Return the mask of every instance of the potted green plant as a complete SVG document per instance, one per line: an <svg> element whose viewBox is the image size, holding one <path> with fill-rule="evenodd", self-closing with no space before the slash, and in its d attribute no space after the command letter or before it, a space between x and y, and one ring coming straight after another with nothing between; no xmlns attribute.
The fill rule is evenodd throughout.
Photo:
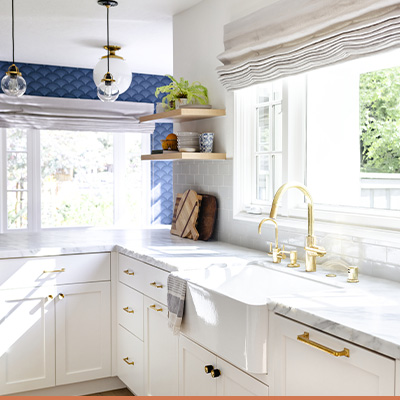
<svg viewBox="0 0 400 400"><path fill-rule="evenodd" d="M170 110L175 108L179 108L179 104L193 104L198 103L204 105L208 104L208 92L207 88L196 81L190 84L189 81L181 77L179 81L170 75L165 75L172 80L169 85L158 87L155 92L155 96L158 97L162 93L166 93L162 100L165 109ZM183 101L182 99L187 99Z"/></svg>

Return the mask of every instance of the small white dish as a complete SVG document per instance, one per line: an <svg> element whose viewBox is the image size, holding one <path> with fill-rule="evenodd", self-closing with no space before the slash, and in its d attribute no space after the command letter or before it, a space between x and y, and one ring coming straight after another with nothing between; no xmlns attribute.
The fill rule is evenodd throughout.
<svg viewBox="0 0 400 400"><path fill-rule="evenodd" d="M184 148L180 148L179 151L182 152L196 152L196 148L186 147Z"/></svg>

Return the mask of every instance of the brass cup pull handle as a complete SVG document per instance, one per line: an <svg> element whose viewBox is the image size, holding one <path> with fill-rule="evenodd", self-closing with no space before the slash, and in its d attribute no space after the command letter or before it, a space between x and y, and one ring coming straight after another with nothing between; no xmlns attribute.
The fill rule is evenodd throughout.
<svg viewBox="0 0 400 400"><path fill-rule="evenodd" d="M162 284L157 284L156 282L152 282L151 284L150 282L150 286L153 286L159 289L164 287L163 286Z"/></svg>
<svg viewBox="0 0 400 400"><path fill-rule="evenodd" d="M297 340L298 340L313 347L323 351L336 357L340 357L344 356L346 357L350 357L350 350L346 348L345 348L341 351L337 351L329 348L316 342L310 340L309 337L309 332L305 332L301 335L297 335Z"/></svg>
<svg viewBox="0 0 400 400"><path fill-rule="evenodd" d="M149 307L154 310L158 312L164 311L163 310L161 307L159 308L158 309L156 305L150 305Z"/></svg>
<svg viewBox="0 0 400 400"><path fill-rule="evenodd" d="M126 307L122 309L124 310L124 311L128 313L133 314L134 312L134 310L130 310L129 307Z"/></svg>
<svg viewBox="0 0 400 400"><path fill-rule="evenodd" d="M65 268L60 268L62 269L54 270L43 270L43 274L52 273L58 273L65 272Z"/></svg>
<svg viewBox="0 0 400 400"><path fill-rule="evenodd" d="M129 361L129 357L125 357L127 358L123 358L123 360L126 364L130 365L134 365L134 364L133 360L132 362Z"/></svg>
<svg viewBox="0 0 400 400"><path fill-rule="evenodd" d="M123 271L123 272L128 275L131 276L135 275L134 274L134 272L132 272L128 269L126 270Z"/></svg>

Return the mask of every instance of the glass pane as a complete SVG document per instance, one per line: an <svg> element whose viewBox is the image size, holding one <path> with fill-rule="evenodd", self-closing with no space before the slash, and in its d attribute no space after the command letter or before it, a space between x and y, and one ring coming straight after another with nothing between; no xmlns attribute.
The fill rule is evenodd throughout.
<svg viewBox="0 0 400 400"><path fill-rule="evenodd" d="M12 128L6 130L7 146L6 145L7 151L26 151L27 149L27 132L24 130L15 128L10 129Z"/></svg>
<svg viewBox="0 0 400 400"><path fill-rule="evenodd" d="M22 229L27 228L27 192L24 191L20 192L7 192L7 223L8 229Z"/></svg>
<svg viewBox="0 0 400 400"><path fill-rule="evenodd" d="M274 120L274 133L273 138L272 136L273 142L272 147L274 151L282 151L282 108L281 104L276 104L278 105L273 106Z"/></svg>
<svg viewBox="0 0 400 400"><path fill-rule="evenodd" d="M264 151L268 151L270 148L270 123L269 106L263 107L258 108L257 116L258 120L257 145L256 146L257 152Z"/></svg>
<svg viewBox="0 0 400 400"><path fill-rule="evenodd" d="M27 153L12 153L7 153L7 190L16 189L27 189Z"/></svg>
<svg viewBox="0 0 400 400"><path fill-rule="evenodd" d="M266 85L261 85L257 87L257 103L262 103L269 102L271 97L271 86L268 84L264 84Z"/></svg>
<svg viewBox="0 0 400 400"><path fill-rule="evenodd" d="M145 207L142 207L142 185L141 140L141 135L128 134L130 135L126 135L125 143L126 159L126 182L128 183L126 186L126 207L125 211L126 213L124 222L128 225L139 225L141 222L142 214L141 210Z"/></svg>
<svg viewBox="0 0 400 400"><path fill-rule="evenodd" d="M256 199L262 201L267 201L269 197L270 177L270 156L262 155L256 157Z"/></svg>
<svg viewBox="0 0 400 400"><path fill-rule="evenodd" d="M113 224L113 135L108 133L89 132L41 131L41 164L42 186L42 227L56 227L101 225L105 226Z"/></svg>

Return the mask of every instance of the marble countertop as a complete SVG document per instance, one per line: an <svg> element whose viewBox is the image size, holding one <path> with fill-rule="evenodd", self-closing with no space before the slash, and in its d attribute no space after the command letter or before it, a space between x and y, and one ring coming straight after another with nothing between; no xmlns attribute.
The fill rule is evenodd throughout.
<svg viewBox="0 0 400 400"><path fill-rule="evenodd" d="M182 271L207 267L213 264L241 265L248 262L266 259L266 253L215 241L203 242L184 239L169 234L169 229L126 230L77 229L47 230L40 233L14 232L0 235L0 259L37 256L48 256L97 252L118 251L168 271ZM332 283L342 286L341 290L306 294L306 293L283 296L273 296L267 299L268 308L275 312L341 338L394 358L400 359L400 284L364 275L360 275L360 284L346 284L346 272L334 271L338 275ZM318 271L313 274L313 278L324 279L327 272L318 266ZM302 273L301 268L294 273Z"/></svg>

